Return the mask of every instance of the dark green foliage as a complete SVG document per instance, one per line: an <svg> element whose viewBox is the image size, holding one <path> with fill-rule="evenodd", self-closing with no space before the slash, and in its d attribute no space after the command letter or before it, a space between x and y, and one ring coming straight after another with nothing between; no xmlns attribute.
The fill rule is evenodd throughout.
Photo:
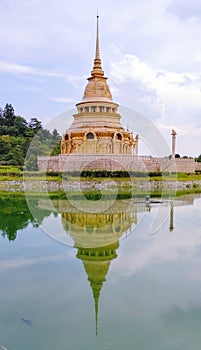
<svg viewBox="0 0 201 350"><path fill-rule="evenodd" d="M53 139L57 141L61 140L60 139L60 136L57 130L55 128L52 133Z"/></svg>
<svg viewBox="0 0 201 350"><path fill-rule="evenodd" d="M128 178L126 179L133 178L141 178L156 177L161 177L169 174L170 173L166 172L163 173L159 171L157 172L150 172L130 171L116 171L104 170L100 171L96 170L84 170L80 173L79 171L70 171L63 173L63 177L64 179L68 179L70 177L92 178Z"/></svg>
<svg viewBox="0 0 201 350"><path fill-rule="evenodd" d="M15 115L14 109L11 104L6 104L5 109L0 108L0 165L26 165L27 170L37 170L37 157L40 155L56 155L60 153L60 136L55 128L52 133L49 130L43 129L42 124L37 118L31 118L30 122L27 122L23 117Z"/></svg>
<svg viewBox="0 0 201 350"><path fill-rule="evenodd" d="M84 191L83 194L84 196L87 200L96 201L101 199L102 195L100 190L94 190L92 191Z"/></svg>
<svg viewBox="0 0 201 350"><path fill-rule="evenodd" d="M17 232L22 229L26 227L30 222L34 226L40 225L44 218L50 215L51 213L50 211L41 209L38 208L38 198L29 199L29 203L36 213L37 210L37 221L30 212L26 199L24 195L9 195L7 196L0 196L0 230L3 237L7 237L11 241L15 240L17 236Z"/></svg>
<svg viewBox="0 0 201 350"><path fill-rule="evenodd" d="M107 177L105 178L111 177L116 178L114 177L125 178L129 178L130 176L130 174L126 171L114 171L104 170L100 171L94 170L83 170L80 175L80 176L86 178L84 177L89 177L102 178Z"/></svg>
<svg viewBox="0 0 201 350"><path fill-rule="evenodd" d="M42 129L42 124L41 122L36 119L38 118L31 118L31 120L29 124L28 125L29 129L30 129L35 133L41 129Z"/></svg>
<svg viewBox="0 0 201 350"><path fill-rule="evenodd" d="M61 178L62 177L62 173L60 172L46 172L46 176L56 177L60 177Z"/></svg>
<svg viewBox="0 0 201 350"><path fill-rule="evenodd" d="M201 162L201 153L196 159L197 162Z"/></svg>
<svg viewBox="0 0 201 350"><path fill-rule="evenodd" d="M70 171L63 173L63 178L66 179L70 176L74 177L89 178L126 178L128 179L132 177L143 177L153 176L152 173L141 172L137 171L130 171L130 172L122 170L123 171L119 171L101 170L102 171L96 170L84 170L80 173L79 171ZM157 175L160 174L160 176L163 174L159 173L157 173Z"/></svg>
<svg viewBox="0 0 201 350"><path fill-rule="evenodd" d="M14 113L14 109L11 104L6 104L2 113L2 119L4 123L7 127L12 126L14 126L15 119L16 117Z"/></svg>
<svg viewBox="0 0 201 350"><path fill-rule="evenodd" d="M149 177L153 177L157 176L158 177L162 177L162 175L165 175L161 172L159 171L157 172L149 172L148 175Z"/></svg>
<svg viewBox="0 0 201 350"><path fill-rule="evenodd" d="M65 193L65 198L67 198L67 200L83 200L83 196L84 197L88 200L93 201L105 200L118 199L128 199L133 198L133 195L132 190L122 191L118 190L118 192L117 193L105 192L101 193L101 191L97 190L90 190L86 191L81 192L83 193L77 192L72 192ZM143 197L144 199L144 195L143 193Z"/></svg>
<svg viewBox="0 0 201 350"><path fill-rule="evenodd" d="M34 170L38 170L37 159L37 155L31 154L30 155L27 159L26 158L25 165L27 170L30 171Z"/></svg>

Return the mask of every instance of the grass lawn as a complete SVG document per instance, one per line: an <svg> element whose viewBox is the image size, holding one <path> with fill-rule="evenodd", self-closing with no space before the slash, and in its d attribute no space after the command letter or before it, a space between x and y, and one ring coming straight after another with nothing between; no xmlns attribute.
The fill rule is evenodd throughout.
<svg viewBox="0 0 201 350"><path fill-rule="evenodd" d="M155 176L152 172L151 176L145 173L140 176L127 177L111 177L113 176L105 177L96 177L92 176L80 178L79 176L73 176L69 174L63 177L69 181L106 181L109 179L116 182L129 182L131 179L133 182L138 181L197 181L201 180L201 174L188 174L184 173L170 174L165 174L161 176ZM54 181L60 182L63 180L62 173L54 174L47 174L36 171L23 171L23 168L18 166L0 166L0 181L11 181L15 180L18 181L23 180L23 178L27 181L41 181L39 180Z"/></svg>

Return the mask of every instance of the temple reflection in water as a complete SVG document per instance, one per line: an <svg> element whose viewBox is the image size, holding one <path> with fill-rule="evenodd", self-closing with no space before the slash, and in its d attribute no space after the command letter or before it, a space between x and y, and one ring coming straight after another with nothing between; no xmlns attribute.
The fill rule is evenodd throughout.
<svg viewBox="0 0 201 350"><path fill-rule="evenodd" d="M99 203L102 207L96 210L96 202L92 203L92 207L87 207L83 205L78 201L71 202L67 200L58 200L51 201L55 208L61 216L62 221L62 225L65 231L65 235L73 240L73 246L78 249L76 257L82 261L85 270L92 290L95 306L96 330L96 335L98 331L98 307L101 290L105 281L112 260L117 257L117 250L119 246L119 240L127 236L137 224L144 214L151 211L152 206L166 206L169 214L169 231L172 232L174 228L174 205L185 205L183 201L173 201L162 203L141 201L125 200L118 200L113 203L106 201ZM39 206L42 208L47 208L48 204L45 200L40 202ZM95 212L89 212L93 206ZM64 242L66 240L60 239Z"/></svg>
<svg viewBox="0 0 201 350"><path fill-rule="evenodd" d="M137 224L137 211L144 212L146 209L144 202L137 206L133 205L131 210L131 201L116 201L110 205L111 203L107 201L102 202L102 207L100 212L89 212L78 209L80 206L80 202L73 202L73 206L68 200L58 200L53 202L55 207L61 215L62 219L62 225L67 234L72 238L74 246L77 250L77 254L76 257L82 261L92 290L95 306L96 330L96 335L98 331L98 307L100 294L110 266L111 261L117 257L117 249L119 246L119 240L124 236L131 232L132 226ZM96 206L95 202L92 206Z"/></svg>

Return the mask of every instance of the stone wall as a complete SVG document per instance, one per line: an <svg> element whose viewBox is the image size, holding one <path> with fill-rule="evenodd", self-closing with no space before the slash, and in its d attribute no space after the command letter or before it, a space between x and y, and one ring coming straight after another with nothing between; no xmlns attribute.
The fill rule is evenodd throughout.
<svg viewBox="0 0 201 350"><path fill-rule="evenodd" d="M175 158L177 172L190 173L194 173L196 169L196 164L195 159L176 158L176 160Z"/></svg>
<svg viewBox="0 0 201 350"><path fill-rule="evenodd" d="M46 156L44 157L38 157L38 167L39 171L44 172L57 172L61 171L60 168L60 156L49 156L51 157Z"/></svg>
<svg viewBox="0 0 201 350"><path fill-rule="evenodd" d="M196 165L196 171L200 171L201 173L201 162L197 162Z"/></svg>
<svg viewBox="0 0 201 350"><path fill-rule="evenodd" d="M68 155L62 155L47 157L38 157L38 163L39 171L48 172L78 171L87 170L109 170L113 171L124 170L128 171L149 172L175 172L194 173L196 169L201 171L201 163L195 162L195 159L185 159L177 158L173 159L165 158L157 158L149 156L118 155L95 155L93 154L89 155L73 154Z"/></svg>

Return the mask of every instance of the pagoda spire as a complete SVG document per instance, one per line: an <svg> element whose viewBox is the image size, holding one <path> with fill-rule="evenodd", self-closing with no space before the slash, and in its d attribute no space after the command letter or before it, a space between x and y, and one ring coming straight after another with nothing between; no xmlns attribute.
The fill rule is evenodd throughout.
<svg viewBox="0 0 201 350"><path fill-rule="evenodd" d="M97 23L96 38L96 50L95 59L99 59L100 61L100 52L99 37L99 16L97 11Z"/></svg>
<svg viewBox="0 0 201 350"><path fill-rule="evenodd" d="M90 286L93 294L95 310L95 321L96 335L98 335L98 320L99 300L100 296L103 285L106 280L106 276L108 272L110 264L111 261L111 257L107 258L109 260L105 260L104 257L101 257L97 256L93 258L96 260L89 260L84 259L80 256L83 262L84 267L88 277L88 281L90 282ZM101 247L100 250L97 247L94 251L98 252L102 251ZM115 255L112 259L116 257L116 253ZM88 256L87 255L87 259L90 257Z"/></svg>
<svg viewBox="0 0 201 350"><path fill-rule="evenodd" d="M97 12L97 21L96 38L96 45L95 56L93 70L92 69L91 74L94 78L94 76L104 76L104 71L102 70L101 63L100 52L99 35L99 16Z"/></svg>

